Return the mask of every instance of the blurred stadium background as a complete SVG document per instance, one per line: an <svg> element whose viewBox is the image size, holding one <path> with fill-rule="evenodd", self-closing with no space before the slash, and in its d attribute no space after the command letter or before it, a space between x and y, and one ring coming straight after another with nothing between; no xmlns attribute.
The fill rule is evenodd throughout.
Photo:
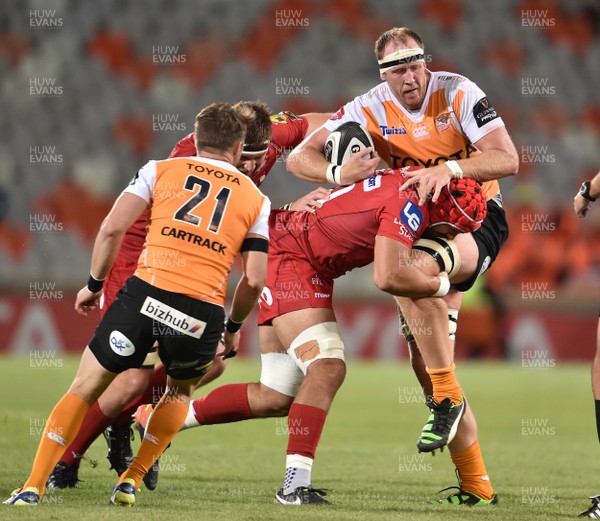
<svg viewBox="0 0 600 521"><path fill-rule="evenodd" d="M593 356L600 290L600 202L582 222L573 216L572 199L582 181L593 176L600 168L600 5L597 0L274 0L153 0L147 1L3 0L0 4L0 65L2 112L0 131L0 352L22 353L82 350L97 318L81 319L72 309L74 295L87 278L92 244L97 228L117 195L139 167L149 159L166 157L177 140L192 131L195 113L212 101L264 100L274 110L331 112L380 81L372 49L377 35L393 26L410 26L423 36L431 69L463 73L480 86L503 117L519 151L522 166L517 177L501 181L512 233L496 264L466 297L459 321L457 352L460 357L509 358L529 367L552 367L558 359L588 360ZM404 342L398 339L396 314L390 298L375 291L369 268L346 276L337 284L339 317L349 352L356 357L405 358ZM314 188L286 173L282 160L262 187L277 206ZM248 329L244 351L257 352L256 335Z"/></svg>

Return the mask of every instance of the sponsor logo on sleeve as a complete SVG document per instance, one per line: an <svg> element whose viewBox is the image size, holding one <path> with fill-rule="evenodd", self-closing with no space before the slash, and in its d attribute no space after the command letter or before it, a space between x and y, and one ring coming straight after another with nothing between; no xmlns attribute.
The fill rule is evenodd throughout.
<svg viewBox="0 0 600 521"><path fill-rule="evenodd" d="M339 120L343 117L345 112L344 107L341 107L336 113L331 116L330 120Z"/></svg>
<svg viewBox="0 0 600 521"><path fill-rule="evenodd" d="M400 216L402 223L415 235L418 231L420 226L423 221L423 215L421 211L418 206L411 201L407 201L402 210Z"/></svg>
<svg viewBox="0 0 600 521"><path fill-rule="evenodd" d="M496 110L492 107L491 107L487 98L483 98L474 105L473 111L473 115L477 124L478 128L480 128L491 121L498 118L499 116Z"/></svg>
<svg viewBox="0 0 600 521"><path fill-rule="evenodd" d="M206 326L206 322L197 319L179 311L151 297L147 297L142 306L140 313L168 326L174 330L197 339L201 337Z"/></svg>
<svg viewBox="0 0 600 521"><path fill-rule="evenodd" d="M381 186L381 177L380 175L376 175L366 179L363 182L363 188L365 192L368 192L378 188Z"/></svg>
<svg viewBox="0 0 600 521"><path fill-rule="evenodd" d="M284 114L280 113L270 116L272 123L277 124L287 124L287 120Z"/></svg>

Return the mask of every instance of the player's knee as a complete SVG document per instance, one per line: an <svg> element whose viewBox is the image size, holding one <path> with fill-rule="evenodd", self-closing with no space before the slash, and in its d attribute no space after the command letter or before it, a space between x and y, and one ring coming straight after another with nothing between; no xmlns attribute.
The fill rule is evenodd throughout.
<svg viewBox="0 0 600 521"><path fill-rule="evenodd" d="M263 406L263 412L266 417L284 417L288 415L293 399L290 397L282 395L277 396L272 396Z"/></svg>
<svg viewBox="0 0 600 521"><path fill-rule="evenodd" d="M324 322L310 327L305 330L296 337L289 346L288 353L293 360L305 375L309 366L317 361L337 361L327 365L337 372L342 370L345 375L345 362L344 345L340 337L336 322Z"/></svg>
<svg viewBox="0 0 600 521"><path fill-rule="evenodd" d="M279 388L280 390L275 389L262 382L262 374L261 381L257 389L257 393L253 395L251 400L252 404L251 406L255 417L282 417L287 415L295 397L281 391L293 392L297 392L297 388L294 390L278 385L271 380L266 379L272 385ZM293 366L301 376L300 383L303 376L300 372L298 368Z"/></svg>
<svg viewBox="0 0 600 521"><path fill-rule="evenodd" d="M141 367L141 368L130 369L121 374L118 378L114 380L113 385L119 387L119 392L121 392L123 397L126 402L145 391L150 382L153 373L153 369ZM130 398L125 398L126 395Z"/></svg>
<svg viewBox="0 0 600 521"><path fill-rule="evenodd" d="M459 311L460 310L456 309L448 308L448 316L449 336L452 341L455 341L455 337L457 329L457 322Z"/></svg>
<svg viewBox="0 0 600 521"><path fill-rule="evenodd" d="M261 396L268 397L269 407L271 402L276 403L274 408L278 408L280 403L286 402L282 399L278 399L277 394L291 398L290 403L297 394L304 377L303 373L299 369L289 355L282 353L273 352L261 354L261 363L260 390ZM276 392L269 394L269 390Z"/></svg>
<svg viewBox="0 0 600 521"><path fill-rule="evenodd" d="M215 357L212 362L206 373L202 377L196 384L194 389L197 389L210 383L222 375L226 368L226 361L221 357Z"/></svg>

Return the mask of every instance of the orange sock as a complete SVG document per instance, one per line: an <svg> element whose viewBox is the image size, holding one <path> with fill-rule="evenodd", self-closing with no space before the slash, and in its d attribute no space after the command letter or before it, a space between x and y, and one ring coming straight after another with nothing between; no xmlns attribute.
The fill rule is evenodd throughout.
<svg viewBox="0 0 600 521"><path fill-rule="evenodd" d="M154 410L147 426L146 432L139 450L128 470L121 475L118 484L127 478L133 479L138 490L143 478L149 469L167 447L182 426L188 413L189 407L189 401L179 400L171 396L166 399L163 397Z"/></svg>
<svg viewBox="0 0 600 521"><path fill-rule="evenodd" d="M451 458L458 471L461 481L461 488L478 496L483 499L489 500L493 497L494 491L485 467L478 441L475 441L471 446L457 453L451 453Z"/></svg>
<svg viewBox="0 0 600 521"><path fill-rule="evenodd" d="M30 476L23 487L37 487L41 495L44 492L46 481L65 450L69 446L76 436L90 406L84 400L72 394L65 394L56 405L49 416L40 441Z"/></svg>
<svg viewBox="0 0 600 521"><path fill-rule="evenodd" d="M427 373L429 374L432 382L434 400L439 404L444 398L449 397L453 403L457 404L461 402L462 398L462 391L455 376L455 366L454 362L451 366L444 368L440 368L434 369L426 368Z"/></svg>

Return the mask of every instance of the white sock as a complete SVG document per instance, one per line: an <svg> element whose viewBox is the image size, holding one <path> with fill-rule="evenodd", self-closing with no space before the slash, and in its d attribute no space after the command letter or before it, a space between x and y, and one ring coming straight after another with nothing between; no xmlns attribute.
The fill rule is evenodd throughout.
<svg viewBox="0 0 600 521"><path fill-rule="evenodd" d="M185 420L183 425L180 430L180 431L199 426L202 425L198 421L195 416L195 411L193 405L193 401L190 401L188 412Z"/></svg>
<svg viewBox="0 0 600 521"><path fill-rule="evenodd" d="M289 494L299 487L307 487L311 485L311 475L313 459L299 455L287 455L286 460L286 474L283 487L283 494Z"/></svg>

